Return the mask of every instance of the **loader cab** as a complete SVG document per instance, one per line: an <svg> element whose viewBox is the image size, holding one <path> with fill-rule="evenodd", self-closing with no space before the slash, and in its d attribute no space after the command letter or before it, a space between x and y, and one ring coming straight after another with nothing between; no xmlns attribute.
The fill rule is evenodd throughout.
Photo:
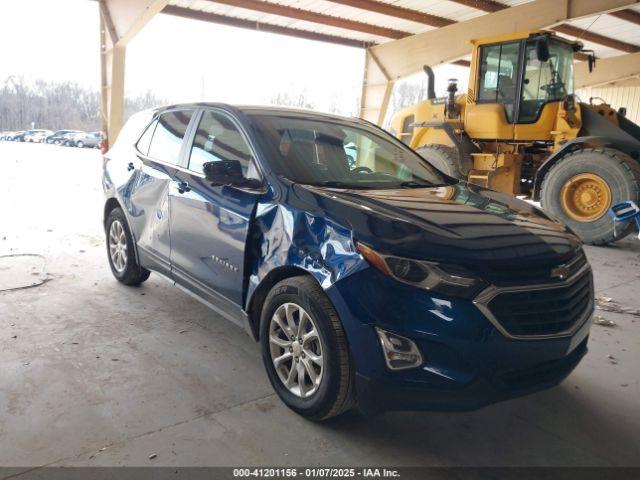
<svg viewBox="0 0 640 480"><path fill-rule="evenodd" d="M465 128L470 137L479 140L519 140L523 141L550 140L560 103L567 95L573 94L573 55L578 47L547 32L537 32L523 37L505 36L475 41L472 56L470 87L465 114Z"/></svg>

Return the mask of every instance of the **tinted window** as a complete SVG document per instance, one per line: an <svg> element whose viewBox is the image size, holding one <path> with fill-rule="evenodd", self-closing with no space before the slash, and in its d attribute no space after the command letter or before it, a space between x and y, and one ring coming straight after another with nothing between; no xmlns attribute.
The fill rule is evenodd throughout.
<svg viewBox="0 0 640 480"><path fill-rule="evenodd" d="M209 111L205 111L198 127L190 155L189 169L201 173L204 163L225 160L238 160L242 166L243 174L247 176L252 157L251 152L241 133L227 116Z"/></svg>
<svg viewBox="0 0 640 480"><path fill-rule="evenodd" d="M322 186L352 188L413 188L445 184L449 181L412 150L380 130L357 123L328 120L258 114L252 116L258 134L270 150L268 157L269 166L278 173L295 182Z"/></svg>
<svg viewBox="0 0 640 480"><path fill-rule="evenodd" d="M549 59L544 62L538 60L536 50L536 39L527 42L525 53L525 66L523 86L519 118L520 123L534 122L538 117L543 106L548 102L561 100L567 95L573 93L573 49L568 45L554 41L549 42Z"/></svg>
<svg viewBox="0 0 640 480"><path fill-rule="evenodd" d="M481 48L480 79L478 101L486 103L499 103L504 105L508 121L512 122L515 103L520 45L518 42L487 46Z"/></svg>
<svg viewBox="0 0 640 480"><path fill-rule="evenodd" d="M151 142L148 155L153 158L172 164L178 164L182 142L193 111L173 111L161 115L158 120L156 126Z"/></svg>
<svg viewBox="0 0 640 480"><path fill-rule="evenodd" d="M137 147L140 152L146 155L148 154L149 150L150 143L157 123L157 121L155 121L150 124L141 137L137 143Z"/></svg>

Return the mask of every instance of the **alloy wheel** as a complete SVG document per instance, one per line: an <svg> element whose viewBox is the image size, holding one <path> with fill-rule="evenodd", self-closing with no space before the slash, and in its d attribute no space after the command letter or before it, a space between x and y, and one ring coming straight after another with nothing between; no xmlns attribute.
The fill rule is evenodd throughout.
<svg viewBox="0 0 640 480"><path fill-rule="evenodd" d="M315 320L300 306L294 303L286 303L279 306L273 314L269 328L269 340L271 359L278 376L283 385L293 394L301 398L306 398L314 394L318 389L322 380L324 368L323 347Z"/></svg>
<svg viewBox="0 0 640 480"><path fill-rule="evenodd" d="M126 268L128 257L126 235L122 223L118 220L114 220L111 224L109 231L109 252L112 264L118 273L122 273Z"/></svg>

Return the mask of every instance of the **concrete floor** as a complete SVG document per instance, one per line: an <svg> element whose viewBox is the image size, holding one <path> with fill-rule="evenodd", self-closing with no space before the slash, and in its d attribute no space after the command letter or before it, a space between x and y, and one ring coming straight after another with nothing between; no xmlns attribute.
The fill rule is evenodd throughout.
<svg viewBox="0 0 640 480"><path fill-rule="evenodd" d="M389 413L368 420L353 414L322 424L309 423L285 408L269 387L257 346L245 333L155 275L140 288L123 287L112 278L107 264L101 225L100 153L61 147L1 142L0 147L0 255L30 253L44 255L46 281L38 287L0 292L0 466L76 465L473 465L477 466L640 465L640 318L625 314L597 312L617 322L615 327L593 326L589 354L568 380L553 390L496 405L471 413ZM625 307L640 308L640 241L632 238L609 248L587 248L594 269L598 294L609 296ZM43 276L35 270L34 280Z"/></svg>

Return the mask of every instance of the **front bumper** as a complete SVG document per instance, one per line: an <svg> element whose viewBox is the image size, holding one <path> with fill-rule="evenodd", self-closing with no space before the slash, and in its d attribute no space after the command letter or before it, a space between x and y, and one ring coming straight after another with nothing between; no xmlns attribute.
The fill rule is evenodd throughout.
<svg viewBox="0 0 640 480"><path fill-rule="evenodd" d="M390 410L472 410L490 404L553 387L563 381L578 364L586 353L591 320L590 315L571 335L540 339L517 339L505 337L470 300L440 298L432 293L401 284L371 268L354 274L335 283L327 291L343 322L356 371L356 394L361 409L372 412ZM422 367L404 371L391 371L386 366L374 326L405 336L416 343L424 359Z"/></svg>
<svg viewBox="0 0 640 480"><path fill-rule="evenodd" d="M577 348L564 358L542 363L527 370L510 372L492 379L480 377L465 385L461 385L457 388L430 388L422 385L372 379L356 374L356 392L360 409L365 412L370 413L392 410L464 411L474 410L487 405L519 397L554 387L563 381L573 370L587 352L587 337Z"/></svg>

